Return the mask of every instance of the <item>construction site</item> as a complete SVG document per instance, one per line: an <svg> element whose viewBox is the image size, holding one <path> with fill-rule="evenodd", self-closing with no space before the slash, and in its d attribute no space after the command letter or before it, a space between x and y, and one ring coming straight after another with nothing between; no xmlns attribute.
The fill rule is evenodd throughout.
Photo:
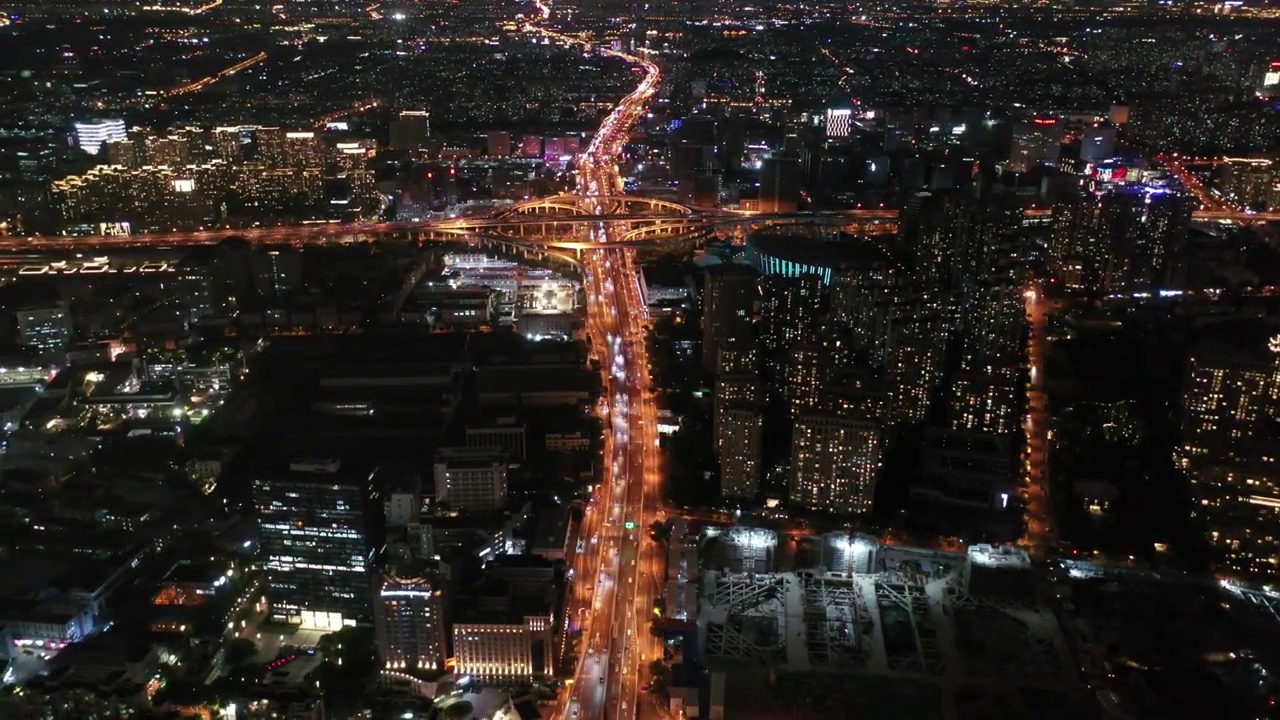
<svg viewBox="0 0 1280 720"><path fill-rule="evenodd" d="M891 711L894 717L957 720L1003 718L1088 718L1093 706L1088 689L1079 684L1075 658L1064 639L1053 611L1042 601L1028 555L1016 548L976 545L961 553L882 545L872 537L839 533L813 537L781 536L767 529L734 527L705 529L697 539L673 540L672 556L681 559L678 573L668 575L667 609L678 608L689 639L709 673L724 673L731 717L849 717ZM685 537L679 524L672 538Z"/></svg>

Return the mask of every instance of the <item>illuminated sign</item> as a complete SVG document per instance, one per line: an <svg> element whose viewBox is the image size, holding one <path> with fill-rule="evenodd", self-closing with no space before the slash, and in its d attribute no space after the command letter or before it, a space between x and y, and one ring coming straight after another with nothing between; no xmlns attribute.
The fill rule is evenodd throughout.
<svg viewBox="0 0 1280 720"><path fill-rule="evenodd" d="M1280 71L1268 71L1264 76L1263 87L1269 87L1280 84Z"/></svg>
<svg viewBox="0 0 1280 720"><path fill-rule="evenodd" d="M114 237L131 235L130 223L126 222L114 222L110 223L98 223L98 233L103 236L109 236Z"/></svg>
<svg viewBox="0 0 1280 720"><path fill-rule="evenodd" d="M851 134L852 126L852 109L828 109L826 112L826 132L828 137L847 137Z"/></svg>
<svg viewBox="0 0 1280 720"><path fill-rule="evenodd" d="M1100 182L1108 183L1126 183L1128 180L1128 168L1122 167L1100 167L1096 169L1094 177Z"/></svg>
<svg viewBox="0 0 1280 720"><path fill-rule="evenodd" d="M195 184L193 179L174 179L172 182L173 191L181 193L187 193L195 191Z"/></svg>
<svg viewBox="0 0 1280 720"><path fill-rule="evenodd" d="M1057 125L1057 120L1053 118L1034 118L1032 121L1035 125L1048 126Z"/></svg>

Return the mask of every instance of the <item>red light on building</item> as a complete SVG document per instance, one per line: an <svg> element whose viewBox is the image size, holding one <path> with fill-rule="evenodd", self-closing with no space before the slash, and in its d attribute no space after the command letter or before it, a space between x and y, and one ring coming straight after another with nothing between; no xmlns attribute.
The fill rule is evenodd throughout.
<svg viewBox="0 0 1280 720"><path fill-rule="evenodd" d="M1270 64L1270 68L1280 68L1280 61L1272 61Z"/></svg>
<svg viewBox="0 0 1280 720"><path fill-rule="evenodd" d="M1034 118L1032 121L1034 124L1044 126L1055 125L1057 124L1057 120L1053 118Z"/></svg>

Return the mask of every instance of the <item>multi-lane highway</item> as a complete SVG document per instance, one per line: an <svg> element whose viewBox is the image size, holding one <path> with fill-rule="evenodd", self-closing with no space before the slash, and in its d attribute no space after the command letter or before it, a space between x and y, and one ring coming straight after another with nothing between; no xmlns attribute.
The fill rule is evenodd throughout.
<svg viewBox="0 0 1280 720"><path fill-rule="evenodd" d="M528 244L540 244L537 234L520 236L519 227L536 228L545 226L588 223L583 217L545 215L498 217L490 213L465 217L434 220L357 223L318 222L297 225L233 229L229 228L146 233L130 235L48 235L0 237L0 252L23 252L57 250L88 251L168 247L178 248L214 245L234 236L252 243L299 246L361 243L418 233L445 232L459 234L498 231ZM827 223L847 222L863 233L872 234L895 230L899 212L891 208L858 209L835 212L804 212L758 215L732 211L702 212L668 216L649 214L620 216L614 219L620 222L680 221L691 227L696 225L717 227L772 222L804 223L817 221ZM1280 212L1257 213L1220 208L1196 210L1192 220L1204 222L1264 223L1280 221ZM1027 219L1048 217L1052 211L1041 208L1026 210ZM563 239L552 237L545 242L558 243Z"/></svg>
<svg viewBox="0 0 1280 720"><path fill-rule="evenodd" d="M606 458L601 481L587 509L581 534L585 550L575 562L575 582L567 606L567 619L581 630L580 656L561 715L570 718L633 718L637 714L643 683L642 664L661 655L647 629L658 561L656 546L646 538L646 528L655 516L659 484L656 409L649 385L650 376L646 344L647 311L632 250L616 243L624 226L607 218L603 198L622 192L617 159L657 87L661 72L653 61L603 48L601 52L640 66L645 75L638 86L607 116L578 161L576 196L597 221L583 225L584 238L592 247L583 255L588 321L594 354L605 376ZM526 29L568 42L580 41L531 24ZM547 4L537 2L539 24L551 16Z"/></svg>

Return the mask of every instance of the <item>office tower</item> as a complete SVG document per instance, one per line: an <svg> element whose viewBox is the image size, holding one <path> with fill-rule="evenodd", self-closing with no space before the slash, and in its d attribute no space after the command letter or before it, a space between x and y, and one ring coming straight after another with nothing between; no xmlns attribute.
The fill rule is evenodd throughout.
<svg viewBox="0 0 1280 720"><path fill-rule="evenodd" d="M789 277L777 275L765 275L760 278L760 340L766 352L776 353L813 337L822 302L822 278L818 275L806 275L798 277Z"/></svg>
<svg viewBox="0 0 1280 720"><path fill-rule="evenodd" d="M67 348L71 339L71 318L66 308L60 304L43 307L27 307L14 312L17 329L17 343L31 349L46 359L54 359Z"/></svg>
<svg viewBox="0 0 1280 720"><path fill-rule="evenodd" d="M127 138L127 131L124 121L119 119L103 119L103 120L84 122L76 122L73 126L73 135L76 146L91 155L96 155L104 144L112 140L123 140Z"/></svg>
<svg viewBox="0 0 1280 720"><path fill-rule="evenodd" d="M799 507L842 514L862 513L870 510L875 486L880 467L881 433L877 426L870 421L826 414L804 414L795 423L792 436L790 502Z"/></svg>
<svg viewBox="0 0 1280 720"><path fill-rule="evenodd" d="M1100 275L1099 289L1104 292L1150 292L1177 286L1179 252L1189 236L1190 220L1194 203L1190 197L1177 192L1134 186L1114 189L1102 197L1097 209L1094 234L1099 247L1095 254L1105 259Z"/></svg>
<svg viewBox="0 0 1280 720"><path fill-rule="evenodd" d="M503 131L490 131L487 135L487 155L494 157L507 157L511 155L512 149L511 133Z"/></svg>
<svg viewBox="0 0 1280 720"><path fill-rule="evenodd" d="M405 564L390 569L382 576L375 594L374 620L378 654L384 668L394 670L434 671L443 669L446 655L446 624L444 614L445 605L441 580L422 565Z"/></svg>
<svg viewBox="0 0 1280 720"><path fill-rule="evenodd" d="M702 340L703 364L708 371L714 371L718 365L718 353L721 345L754 339L752 325L755 303L758 297L755 273L749 268L738 265L721 265L708 268L704 283Z"/></svg>
<svg viewBox="0 0 1280 720"><path fill-rule="evenodd" d="M253 496L257 516L261 562L266 574L265 588L271 620L331 631L369 619L370 551L366 538L365 502L370 488L367 474L350 472L334 459L300 459L289 463L287 472L262 475L253 481Z"/></svg>
<svg viewBox="0 0 1280 720"><path fill-rule="evenodd" d="M508 483L508 461L497 448L458 448L442 448L437 453L434 465L434 474L436 501L454 510L467 511L487 511L501 508L506 503Z"/></svg>
<svg viewBox="0 0 1280 720"><path fill-rule="evenodd" d="M1081 138L1080 160L1083 162L1096 164L1109 159L1115 156L1116 128L1095 123L1092 127L1084 129Z"/></svg>
<svg viewBox="0 0 1280 720"><path fill-rule="evenodd" d="M1201 524L1221 570L1238 575L1275 578L1275 560L1280 554L1280 349L1280 329L1251 323L1229 322L1208 328L1190 354L1183 392L1182 438L1174 456L1191 481L1192 515Z"/></svg>
<svg viewBox="0 0 1280 720"><path fill-rule="evenodd" d="M781 156L767 157L762 161L759 203L759 212L772 213L793 212L797 210L800 197L802 168L799 157Z"/></svg>
<svg viewBox="0 0 1280 720"><path fill-rule="evenodd" d="M758 408L748 406L731 407L725 411L717 429L721 495L725 497L753 498L759 489L762 466L762 442L763 416Z"/></svg>
<svg viewBox="0 0 1280 720"><path fill-rule="evenodd" d="M1008 167L1012 172L1028 172L1039 168L1044 165L1057 165L1063 138L1063 129L1057 118L1045 117L1038 117L1027 121L1015 124L1013 131L1011 155Z"/></svg>
<svg viewBox="0 0 1280 720"><path fill-rule="evenodd" d="M425 146L430 135L429 115L427 111L418 110L414 111L402 111L397 118L390 123L390 146L392 150L407 152L421 149Z"/></svg>

